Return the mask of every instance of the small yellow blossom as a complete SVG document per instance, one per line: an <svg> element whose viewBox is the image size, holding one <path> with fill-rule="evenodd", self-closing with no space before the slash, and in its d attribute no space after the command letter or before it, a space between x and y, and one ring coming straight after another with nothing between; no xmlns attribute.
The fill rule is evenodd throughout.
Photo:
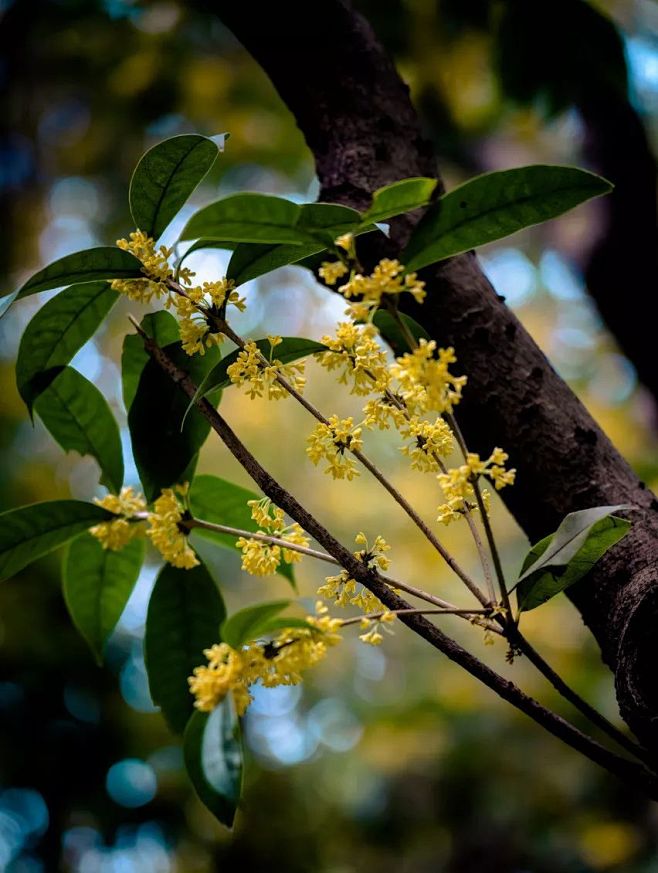
<svg viewBox="0 0 658 873"><path fill-rule="evenodd" d="M295 563L301 560L302 554L296 550L288 549L281 545L269 543L258 539L240 537L236 542L236 547L242 549L242 569L252 575L261 576L272 575L277 572L282 558L289 563ZM248 500L252 516L264 533L293 544L308 547L310 539L296 521L286 526L283 510L275 506L267 497L260 500Z"/></svg>
<svg viewBox="0 0 658 873"><path fill-rule="evenodd" d="M348 232L338 237L335 241L336 246L340 248L349 253L352 251L354 243L354 235Z"/></svg>
<svg viewBox="0 0 658 873"><path fill-rule="evenodd" d="M514 483L516 473L515 469L505 470L503 465L509 457L501 448L495 448L490 456L486 461L482 461L477 453L468 453L465 463L444 473L438 474L437 478L445 498L445 503L438 508L438 520L445 524L458 519L463 516L464 512L471 509L475 498L473 484L480 476L485 476L492 481L497 490Z"/></svg>
<svg viewBox="0 0 658 873"><path fill-rule="evenodd" d="M204 651L208 664L196 667L188 681L191 693L195 696L195 708L210 713L228 694L232 693L238 714L243 715L251 700L249 687L259 681L264 687L299 684L303 678L302 673L322 660L326 655L329 648L339 643L342 638L338 632L341 622L328 616L325 607L319 604L318 615L305 617L307 627L283 629L269 642L254 640L238 652L225 643L219 643Z"/></svg>
<svg viewBox="0 0 658 873"><path fill-rule="evenodd" d="M166 249L163 245L156 251L154 240L142 231L136 230L129 235L129 240L123 239L117 240L116 245L123 250L131 253L141 261L146 278L142 279L116 279L111 281L111 287L115 290L138 302L147 303L154 297L159 297L168 293L165 281L173 275L168 260L172 253L173 249Z"/></svg>
<svg viewBox="0 0 658 873"><path fill-rule="evenodd" d="M332 286L336 284L338 280L344 276L349 270L346 264L341 261L334 262L323 262L318 271L319 275L327 285Z"/></svg>
<svg viewBox="0 0 658 873"><path fill-rule="evenodd" d="M377 309L380 305L384 296L393 295L397 296L404 292L410 293L418 303L422 303L425 297L424 282L418 280L415 273L404 274L404 267L399 261L390 259L382 259L369 276L358 274L353 275L347 283L339 287L339 292L349 300L357 299L356 305L351 305L348 311L353 318L361 320L368 313Z"/></svg>
<svg viewBox="0 0 658 873"><path fill-rule="evenodd" d="M306 452L312 462L317 465L323 459L329 463L324 472L330 473L334 479L346 479L351 480L360 474L352 457L345 457L345 451L352 452L362 447L361 427L355 427L352 417L340 420L337 415L333 415L326 424L321 422L314 429L308 438Z"/></svg>
<svg viewBox="0 0 658 873"><path fill-rule="evenodd" d="M247 386L247 393L252 399L266 395L270 400L279 399L289 396L285 387L280 384L276 377L282 377L298 392L302 393L306 380L304 376L304 362L298 361L284 365L278 360L272 357L274 347L281 341L281 337L275 337L276 343L271 345L269 363L264 359L255 341L249 341L239 353L235 361L227 369L227 374L233 384L240 386Z"/></svg>
<svg viewBox="0 0 658 873"><path fill-rule="evenodd" d="M121 549L129 542L137 536L143 534L143 525L131 519L135 516L146 511L146 501L142 495L134 492L131 487L123 487L119 495L109 494L102 498L95 498L93 502L118 516L116 519L98 524L90 529L90 533L99 540L103 548L115 551Z"/></svg>
<svg viewBox="0 0 658 873"><path fill-rule="evenodd" d="M453 407L460 401L466 380L465 376L456 377L449 372L449 365L456 362L453 348L441 349L437 349L435 341L421 338L418 347L411 352L399 357L391 367L391 375L399 381L399 393L406 403L411 412L420 413L433 411L440 414L452 411Z"/></svg>
<svg viewBox="0 0 658 873"><path fill-rule="evenodd" d="M416 416L412 416L401 429L402 435L415 440L412 444L401 448L402 453L410 458L412 468L423 472L436 471L439 467L437 457L448 457L453 449L454 444L451 429L445 420L439 417L433 422L421 420Z"/></svg>
<svg viewBox="0 0 658 873"><path fill-rule="evenodd" d="M324 584L318 589L317 594L322 597L334 601L334 605L341 607L352 605L357 607L366 613L385 612L385 608L381 601L371 592L363 586L357 592L357 582L350 577L348 572L343 569L338 575L326 577ZM364 533L360 532L355 538L355 542L365 547L354 552L354 556L370 569L381 570L387 570L391 562L385 553L390 550L390 546L383 537L377 535L371 547Z"/></svg>
<svg viewBox="0 0 658 873"><path fill-rule="evenodd" d="M405 402L398 396L391 393L367 401L363 408L364 419L363 423L365 427L370 428L376 427L381 430L388 430L391 424L399 430L405 426L408 417Z"/></svg>
<svg viewBox="0 0 658 873"><path fill-rule="evenodd" d="M149 514L147 535L165 560L175 567L183 569L189 569L200 564L193 550L188 544L186 532L180 525L183 518L183 509L173 489L168 488L162 490L161 494L154 503L153 512Z"/></svg>
<svg viewBox="0 0 658 873"><path fill-rule="evenodd" d="M351 394L366 395L376 392L382 392L387 388L390 378L387 367L386 354L376 340L377 332L373 325L358 326L350 322L338 323L335 337L327 336L322 337L321 342L328 346L329 352L320 353L318 357L322 366L331 371L337 369L342 370L339 381L342 385L351 383Z"/></svg>

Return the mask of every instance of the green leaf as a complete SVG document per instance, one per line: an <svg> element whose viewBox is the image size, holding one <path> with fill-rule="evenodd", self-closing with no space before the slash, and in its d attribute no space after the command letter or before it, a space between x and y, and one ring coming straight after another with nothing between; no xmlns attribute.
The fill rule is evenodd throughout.
<svg viewBox="0 0 658 873"><path fill-rule="evenodd" d="M108 511L94 504L75 500L56 500L17 508L0 514L0 580L9 578L38 558L46 554L91 527L114 517Z"/></svg>
<svg viewBox="0 0 658 873"><path fill-rule="evenodd" d="M630 522L612 515L614 511L627 507L621 505L584 510L567 515L556 532L535 544L526 557L516 586L519 609L524 612L535 608L583 578L600 558L625 535L630 527Z"/></svg>
<svg viewBox="0 0 658 873"><path fill-rule="evenodd" d="M219 149L211 139L195 134L187 134L173 137L157 144L143 155L134 172L130 185L129 197L131 213L136 227L157 240L207 173L216 159Z"/></svg>
<svg viewBox="0 0 658 873"><path fill-rule="evenodd" d="M404 332L397 321L390 312L384 309L378 309L373 318L373 322L379 330L381 335L391 347L396 356L400 356L405 353L411 351L409 344ZM421 338L429 341L430 337L425 329L412 318L402 313L397 314L412 335L418 342Z"/></svg>
<svg viewBox="0 0 658 873"><path fill-rule="evenodd" d="M129 410L128 420L134 457L147 501L155 500L162 489L182 481L182 477L189 474L190 466L208 436L210 425L197 409L192 409L180 428L189 402L185 396L153 360L149 360L143 369L135 396ZM220 353L216 347L207 350L205 355L187 356L179 342L164 347L167 355L178 367L187 372L195 383L199 384L218 360Z"/></svg>
<svg viewBox="0 0 658 873"><path fill-rule="evenodd" d="M321 233L331 245L338 236L356 229L364 223L358 211L345 205L318 202L301 205L298 223L298 227L308 229L312 234Z"/></svg>
<svg viewBox="0 0 658 873"><path fill-rule="evenodd" d="M17 299L19 291L16 291L12 293L1 297L0 300L0 319L7 313L13 303Z"/></svg>
<svg viewBox="0 0 658 873"><path fill-rule="evenodd" d="M429 205L438 180L422 177L401 180L379 189L374 193L371 205L363 215L362 220L364 224L380 223L394 216L406 213L414 209Z"/></svg>
<svg viewBox="0 0 658 873"><path fill-rule="evenodd" d="M210 713L194 712L185 731L184 742L184 760L189 777L201 801L220 822L228 827L232 827L237 806L240 799L242 787L243 759L239 725L231 695L229 695Z"/></svg>
<svg viewBox="0 0 658 873"><path fill-rule="evenodd" d="M140 378L143 370L150 358L144 347L144 343L139 334L126 334L124 339L121 363L122 375L122 390L125 410L129 411L136 393ZM165 310L160 310L154 313L146 315L142 320L141 327L162 348L179 340L179 329L175 317Z"/></svg>
<svg viewBox="0 0 658 873"><path fill-rule="evenodd" d="M233 280L237 286L269 273L278 268L296 264L308 257L326 250L325 243L319 242L305 245L250 244L246 243L237 245L229 262L227 270L227 278Z"/></svg>
<svg viewBox="0 0 658 873"><path fill-rule="evenodd" d="M285 243L302 244L314 241L307 232L296 228L301 212L301 206L279 197L254 193L245 193L232 195L209 205L197 212L188 222L181 235L182 240L209 237L227 241L261 243Z"/></svg>
<svg viewBox="0 0 658 873"><path fill-rule="evenodd" d="M91 455L96 459L101 469L101 482L114 492L118 492L123 484L124 469L121 442L117 423L105 399L99 389L74 369L68 366L63 368L46 389L40 394L35 403L35 408L47 429L65 451L75 451L82 455Z"/></svg>
<svg viewBox="0 0 658 873"><path fill-rule="evenodd" d="M218 477L204 474L196 476L191 486L189 498L193 517L210 522L252 532L258 531L258 526L251 516L251 510L247 504L249 500L259 499L260 495ZM192 534L193 538L198 536L213 542L217 545L229 549L235 553L236 537L206 530L195 529ZM295 588L293 566L282 560L278 572L290 581L291 585Z"/></svg>
<svg viewBox="0 0 658 873"><path fill-rule="evenodd" d="M408 270L417 270L447 258L510 235L525 228L556 217L585 201L608 193L613 187L608 181L594 174L574 167L536 165L484 174L473 179L444 195L431 206L414 231L407 247L401 258Z"/></svg>
<svg viewBox="0 0 658 873"><path fill-rule="evenodd" d="M89 534L83 534L72 541L67 549L63 567L63 591L66 604L75 626L89 645L98 664L102 664L104 647L123 611L137 581L144 557L145 543L144 539L134 539L119 551L104 549L98 540Z"/></svg>
<svg viewBox="0 0 658 873"><path fill-rule="evenodd" d="M76 353L90 338L104 319L118 298L117 292L112 290L107 282L93 282L69 287L45 304L34 316L23 333L16 363L16 377L18 389L31 414L34 401Z"/></svg>
<svg viewBox="0 0 658 873"><path fill-rule="evenodd" d="M221 639L233 648L238 649L266 632L272 620L291 604L289 600L278 600L260 604L240 610L225 620L221 627Z"/></svg>
<svg viewBox="0 0 658 873"><path fill-rule="evenodd" d="M130 253L116 247L97 247L68 255L52 263L31 277L18 291L17 299L36 293L67 285L113 279L144 278L141 262Z"/></svg>
<svg viewBox="0 0 658 873"><path fill-rule="evenodd" d="M166 564L159 573L149 602L145 635L145 658L151 696L160 707L173 732L182 733L194 709L188 681L195 667L205 664L204 650L220 640L220 626L225 617L224 604L217 586L204 565L201 564L189 570L179 569Z"/></svg>

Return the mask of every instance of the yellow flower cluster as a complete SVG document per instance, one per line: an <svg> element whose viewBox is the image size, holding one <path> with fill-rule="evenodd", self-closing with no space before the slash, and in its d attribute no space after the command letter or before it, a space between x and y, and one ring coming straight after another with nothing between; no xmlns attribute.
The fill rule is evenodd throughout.
<svg viewBox="0 0 658 873"><path fill-rule="evenodd" d="M240 537L236 542L236 546L242 550L242 569L252 575L265 576L276 573L282 558L289 563L299 562L302 557L301 553L276 544L272 544L251 538ZM260 533L264 533L293 544L308 547L310 540L296 521L286 526L283 510L277 507L266 497L259 500L248 500L252 516L261 529Z"/></svg>
<svg viewBox="0 0 658 873"><path fill-rule="evenodd" d="M90 529L90 533L99 540L103 548L115 551L122 549L129 541L143 533L143 527L134 517L145 512L146 508L146 502L143 496L135 493L131 487L123 487L119 495L109 494L102 498L95 498L94 502L98 505L115 514L117 518L110 521L100 523Z"/></svg>
<svg viewBox="0 0 658 873"><path fill-rule="evenodd" d="M316 465L323 459L329 463L324 472L330 473L334 479L346 479L351 480L360 474L352 457L346 457L345 452L358 451L362 446L361 427L354 427L353 418L339 419L337 415L333 415L326 424L321 422L316 426L308 438L306 452L312 462Z"/></svg>
<svg viewBox="0 0 658 873"><path fill-rule="evenodd" d="M411 352L399 357L391 367L391 375L399 381L399 393L412 413L436 412L440 414L452 412L453 407L461 400L463 388L466 383L466 376L456 377L449 372L449 365L456 362L456 357L452 348L438 349L434 340L428 341L421 337L418 347Z"/></svg>
<svg viewBox="0 0 658 873"><path fill-rule="evenodd" d="M336 606L343 607L350 605L355 606L366 613L377 612L384 612L385 608L379 599L371 592L363 586L357 592L357 581L351 578L346 570L342 570L338 575L326 577L324 584L317 591L318 596L332 600ZM385 553L389 551L390 547L383 537L377 536L372 546L369 545L364 533L360 532L355 539L356 543L364 546L364 548L354 552L354 556L371 569L386 570L390 565L390 560Z"/></svg>
<svg viewBox="0 0 658 873"><path fill-rule="evenodd" d="M284 365L280 360L273 358L274 348L281 343L282 337L269 336L270 348L269 362L265 362L255 341L249 341L239 353L235 362L227 368L227 374L233 384L240 386L247 385L247 393L252 399L266 395L268 399L274 400L289 396L288 391L276 380L279 376L285 379L300 394L305 386L304 363L299 361Z"/></svg>
<svg viewBox="0 0 658 873"><path fill-rule="evenodd" d="M190 569L200 563L188 543L186 531L180 524L183 519L183 509L173 489L168 488L162 490L161 494L154 503L153 511L149 513L147 535L165 560L175 567L183 569ZM184 493L184 489L178 489Z"/></svg>
<svg viewBox="0 0 658 873"><path fill-rule="evenodd" d="M378 332L372 324L358 326L351 322L342 322L337 325L336 336L323 336L321 340L331 351L318 354L321 365L330 371L337 370L341 371L339 381L342 385L351 383L351 393L357 395L367 395L377 391L381 392L385 391L390 380L385 353L377 341Z"/></svg>
<svg viewBox="0 0 658 873"><path fill-rule="evenodd" d="M112 280L111 287L133 300L148 304L153 298L166 297L166 307L175 309L179 318L182 346L188 355L205 353L206 348L220 343L223 338L221 332L215 328L213 316L222 316L227 306L232 305L241 311L245 308L244 299L239 296L233 281L225 278L215 282L206 282L199 286L192 286L193 273L186 267L178 271L177 284L172 287L168 280L173 280L173 272L168 262L174 251L163 246L156 250L154 240L138 229L130 234L130 238L117 240L118 247L134 255L142 262L145 279ZM174 291L179 286L179 293Z"/></svg>
<svg viewBox="0 0 658 873"><path fill-rule="evenodd" d="M157 298L168 293L168 289L164 282L173 275L168 261L174 251L163 246L156 250L154 240L142 231L136 230L129 235L129 240L123 239L117 240L116 245L123 250L131 253L141 261L145 275L145 279L116 279L111 281L111 287L118 292L137 302L149 303L153 297Z"/></svg>
<svg viewBox="0 0 658 873"><path fill-rule="evenodd" d="M327 285L332 286L336 284L339 279L346 275L349 271L348 266L342 261L338 261L334 262L323 262L318 271L319 275Z"/></svg>
<svg viewBox="0 0 658 873"><path fill-rule="evenodd" d="M415 441L410 445L406 445L401 448L402 453L410 458L412 468L424 472L435 471L440 467L436 458L449 456L454 448L454 443L451 429L444 419L439 416L433 423L414 416L403 424L401 431L402 435Z"/></svg>
<svg viewBox="0 0 658 873"><path fill-rule="evenodd" d="M298 684L303 678L302 673L322 660L330 647L334 646L342 639L337 632L341 624L340 620L330 618L325 607L318 603L318 615L305 617L308 627L283 629L269 642L255 640L239 651L232 648L227 643L219 643L204 651L209 664L195 668L192 676L188 679L190 690L195 697L195 708L210 713L228 694L232 693L238 714L243 715L252 699L248 688L258 682L267 687Z"/></svg>
<svg viewBox="0 0 658 873"><path fill-rule="evenodd" d="M383 635L379 629L395 621L396 617L395 613L387 610L379 615L376 619L365 616L361 619L360 628L366 632L359 635L359 639L363 642L370 645L377 646L381 644L383 640Z"/></svg>
<svg viewBox="0 0 658 873"><path fill-rule="evenodd" d="M346 299L356 301L351 303L347 311L354 320L367 321L373 312L380 306L385 296L397 296L404 292L410 293L418 303L422 303L426 294L423 282L418 279L415 273L404 274L404 267L398 260L388 259L382 259L376 266L371 275L367 276L357 273L351 276L350 280L337 289Z"/></svg>
<svg viewBox="0 0 658 873"><path fill-rule="evenodd" d="M468 453L465 463L459 467L449 470L445 473L438 474L437 478L444 494L445 503L438 507L438 521L447 524L462 517L464 512L473 508L471 501L474 499L473 483L481 476L486 476L494 485L497 490L514 483L516 473L515 469L505 470L504 465L508 458L508 454L499 448L495 448L490 456L486 461L482 461L477 453Z"/></svg>

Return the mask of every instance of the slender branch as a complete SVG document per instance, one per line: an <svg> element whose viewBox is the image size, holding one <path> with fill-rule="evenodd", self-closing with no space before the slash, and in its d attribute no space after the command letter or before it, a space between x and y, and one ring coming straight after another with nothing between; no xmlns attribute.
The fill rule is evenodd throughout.
<svg viewBox="0 0 658 873"><path fill-rule="evenodd" d="M416 614L402 614L400 620L424 639L490 688L502 698L530 717L552 734L627 783L646 793L650 798L658 800L658 778L641 765L615 754L527 695L511 682L502 677L444 633L423 616ZM399 597L381 580L376 572L366 566L344 547L287 491L266 471L242 443L224 419L206 399L194 401L198 409L234 456L264 493L322 545L352 576L380 599L389 610L409 610L409 604ZM143 336L145 347L149 354L180 389L192 400L196 396L197 386L184 371L180 370L149 336Z"/></svg>
<svg viewBox="0 0 658 873"><path fill-rule="evenodd" d="M416 609L411 608L392 611L389 610L352 617L341 622L343 627L355 624L364 620L375 621L380 619L389 612L397 616L406 615L424 615L449 614L463 616L486 615L491 610L481 609Z"/></svg>
<svg viewBox="0 0 658 873"><path fill-rule="evenodd" d="M341 563L328 553L302 546L277 537L257 532L252 532L193 518L180 523L189 530L201 529L247 539L252 539L281 547L340 567ZM441 607L444 612L459 615L466 615L489 612L490 610L476 610L462 609L441 598L437 597L426 591L386 575L380 574L381 580L394 589L402 590L420 599ZM486 628L502 634L501 629L496 625L489 623Z"/></svg>

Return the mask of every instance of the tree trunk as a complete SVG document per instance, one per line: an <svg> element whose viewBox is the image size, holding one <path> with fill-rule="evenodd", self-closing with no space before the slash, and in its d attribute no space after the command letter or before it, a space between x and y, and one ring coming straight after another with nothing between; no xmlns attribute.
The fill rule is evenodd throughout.
<svg viewBox="0 0 658 873"><path fill-rule="evenodd" d="M508 507L532 542L553 531L567 512L598 505L630 503L631 532L570 595L600 645L603 658L614 672L620 712L640 740L658 756L658 689L653 676L658 646L654 629L658 611L658 502L638 479L487 280L473 254L466 254L424 271L428 294L425 304L408 310L441 345L453 345L469 382L458 414L470 447L488 454L494 445L505 447L518 471L517 484L503 492ZM249 0L218 5L202 0L196 6L217 13L265 70L294 116L313 153L322 189L320 199L364 209L375 189L404 177L437 175L433 149L424 138L406 87L367 23L346 0L294 0L269 5ZM392 222L392 241L396 251L404 243L416 219L411 215Z"/></svg>

